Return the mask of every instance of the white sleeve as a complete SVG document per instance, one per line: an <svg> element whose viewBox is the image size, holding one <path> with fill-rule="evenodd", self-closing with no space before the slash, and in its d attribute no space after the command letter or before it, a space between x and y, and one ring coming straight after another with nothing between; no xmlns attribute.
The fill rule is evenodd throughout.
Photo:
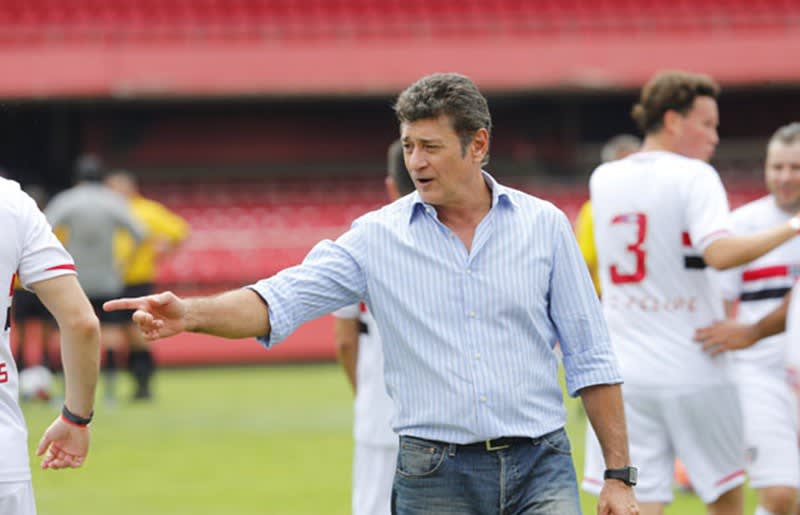
<svg viewBox="0 0 800 515"><path fill-rule="evenodd" d="M708 245L717 239L730 235L732 231L728 201L726 193L718 174L712 167L698 162L698 168L694 170L687 194L686 218L693 247L702 253Z"/></svg>
<svg viewBox="0 0 800 515"><path fill-rule="evenodd" d="M360 318L360 304L353 304L339 309L333 312L334 317L344 319L356 319Z"/></svg>
<svg viewBox="0 0 800 515"><path fill-rule="evenodd" d="M18 269L19 279L26 288L31 284L47 279L62 275L76 273L74 262L72 258L55 236L43 213L37 207L33 199L23 192L19 192L19 221L21 225L19 233L20 240L19 247L21 251Z"/></svg>

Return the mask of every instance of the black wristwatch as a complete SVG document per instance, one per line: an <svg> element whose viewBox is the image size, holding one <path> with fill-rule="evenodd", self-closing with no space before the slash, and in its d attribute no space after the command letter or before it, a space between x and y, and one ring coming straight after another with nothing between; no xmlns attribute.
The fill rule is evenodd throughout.
<svg viewBox="0 0 800 515"><path fill-rule="evenodd" d="M626 466L626 467L615 469L606 469L604 473L604 479L614 479L619 480L630 486L634 486L637 484L638 474L638 469L633 466Z"/></svg>

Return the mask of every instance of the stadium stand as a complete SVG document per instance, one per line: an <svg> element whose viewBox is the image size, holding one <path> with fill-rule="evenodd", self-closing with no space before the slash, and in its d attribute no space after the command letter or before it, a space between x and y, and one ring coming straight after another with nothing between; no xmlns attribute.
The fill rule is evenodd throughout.
<svg viewBox="0 0 800 515"><path fill-rule="evenodd" d="M574 85L636 86L649 76L654 55L666 66L702 69L727 82L752 83L763 80L797 80L800 71L782 64L780 51L800 41L800 4L791 0L439 0L149 0L5 0L0 3L0 63L13 79L0 84L0 96L53 96L200 95L270 93L280 94L395 91L410 79L443 66L466 71L482 84L504 89ZM508 63L528 63L534 58L538 66L520 67ZM69 75L80 64L81 77Z"/></svg>
<svg viewBox="0 0 800 515"><path fill-rule="evenodd" d="M518 36L533 37L558 33L620 33L661 31L737 31L789 29L798 22L796 3L789 0L650 0L642 1L620 0L501 0L441 1L329 0L304 1L290 0L71 0L18 0L4 2L0 24L2 38L8 42L52 44L65 42L152 43L167 41L221 41L229 43L240 41L302 41L368 39L480 38Z"/></svg>

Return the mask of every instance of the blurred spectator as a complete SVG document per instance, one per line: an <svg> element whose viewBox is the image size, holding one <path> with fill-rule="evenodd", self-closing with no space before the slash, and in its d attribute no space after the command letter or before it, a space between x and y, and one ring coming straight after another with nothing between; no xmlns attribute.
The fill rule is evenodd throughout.
<svg viewBox="0 0 800 515"><path fill-rule="evenodd" d="M601 289L597 267L597 254L595 245L591 204L591 200L587 200L581 207L575 222L575 230L580 250L589 269L596 292L600 297ZM604 163L624 158L640 149L641 141L637 136L626 134L620 134L610 139L603 147L601 151L601 159Z"/></svg>
<svg viewBox="0 0 800 515"><path fill-rule="evenodd" d="M116 229L122 228L128 231L138 243L145 238L145 230L134 218L128 206L128 201L102 184L105 169L97 156L85 155L78 159L75 172L77 185L54 196L44 212L56 231L64 230L65 246L74 259L79 273L79 282L91 301L100 319L102 331L102 343L106 350L104 366L105 392L107 401L113 401L115 396L116 358L114 351L123 347L125 342L125 328L128 322L126 314L103 312L102 303L121 294L123 290L122 271L114 257L113 240Z"/></svg>
<svg viewBox="0 0 800 515"><path fill-rule="evenodd" d="M366 305L362 303L342 308L334 313L337 356L355 392L354 419L353 429L355 442L352 483L352 515L389 515L392 483L396 466L398 439L391 426L394 405L386 392L383 370L384 362L381 337L375 321ZM388 199L392 202L415 190L414 185L406 169L400 140L396 140L388 149L388 174L385 180Z"/></svg>
<svg viewBox="0 0 800 515"><path fill-rule="evenodd" d="M115 236L115 256L125 265L123 297L135 297L147 295L153 293L159 260L177 248L188 236L189 226L185 220L158 202L145 198L140 194L136 178L126 171L118 170L110 173L105 180L105 184L128 200L132 212L135 218L147 232L146 239L137 245L133 235L126 231L118 231ZM137 327L131 322L130 313L126 319L126 335L129 352L128 366L136 382L134 400L147 400L153 396L150 385L156 366L149 342L145 341Z"/></svg>
<svg viewBox="0 0 800 515"><path fill-rule="evenodd" d="M49 344L55 328L53 317L35 294L23 288L17 278L14 284L15 289L12 305L12 315L15 325L13 333L15 342L17 367L20 371L31 365L27 361L27 355L34 334L39 338L37 342L41 353L41 364L53 373L55 366L49 351ZM39 210L43 210L47 202L48 196L45 190L41 186L33 184L24 187L23 191L33 199Z"/></svg>

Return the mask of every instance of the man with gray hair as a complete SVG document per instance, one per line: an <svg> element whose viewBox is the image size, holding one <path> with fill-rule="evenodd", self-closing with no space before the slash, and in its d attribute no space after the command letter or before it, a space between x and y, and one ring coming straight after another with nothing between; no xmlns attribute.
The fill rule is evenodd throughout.
<svg viewBox="0 0 800 515"><path fill-rule="evenodd" d="M107 351L103 367L106 400L113 402L116 371L115 350L121 349L125 342L124 328L128 318L115 313L105 313L102 309L103 302L120 295L123 289L122 270L114 257L113 240L117 228L128 230L137 242L141 242L147 233L134 218L128 206L128 201L102 184L105 173L101 160L96 156L88 154L78 158L75 171L77 185L56 195L45 209L45 215L54 229L63 228L66 232L65 248L73 257L79 273L78 280L98 314L101 324L102 344Z"/></svg>
<svg viewBox="0 0 800 515"><path fill-rule="evenodd" d="M581 396L589 419L599 436L608 468L597 511L606 515L637 514L638 509L631 486L636 482L636 468L630 467L618 369L600 308L565 215L549 203L502 185L481 168L488 160L491 125L488 103L475 84L463 75L450 73L425 76L401 93L395 105L406 164L417 191L361 217L338 240L319 242L302 263L246 288L210 297L180 298L169 292L106 303L106 310L135 309L133 317L147 338L163 338L187 330L234 338L257 336L267 347L285 338L303 322L364 299L381 330L384 345L386 390L396 406L392 429L401 436L392 496L392 512L399 515L440 514L578 515L581 511L569 442L564 427L566 420L554 346L560 340L569 394Z"/></svg>
<svg viewBox="0 0 800 515"><path fill-rule="evenodd" d="M797 449L797 422L793 396L786 378L788 340L784 334L759 339L754 345L731 354L735 365L735 380L739 387L746 442L750 484L759 493L759 507L755 515L786 515L795 513L797 489L800 484L800 462ZM730 320L745 324L754 323L779 306L783 298L800 277L800 239L795 238L741 267L715 274L726 302L726 314ZM769 194L734 210L731 216L734 233L750 234L789 220L800 210L800 123L795 122L779 128L769 140L764 170L765 181ZM709 351L717 355L727 345L734 345L736 340L725 340L719 348L709 344Z"/></svg>

